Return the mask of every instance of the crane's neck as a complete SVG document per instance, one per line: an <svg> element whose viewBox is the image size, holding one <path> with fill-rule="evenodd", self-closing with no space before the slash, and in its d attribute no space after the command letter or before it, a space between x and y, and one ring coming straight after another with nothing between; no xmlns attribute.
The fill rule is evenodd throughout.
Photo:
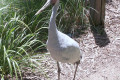
<svg viewBox="0 0 120 80"><path fill-rule="evenodd" d="M49 25L49 32L53 32L53 34L56 30L57 32L56 21L57 11L59 6L59 2L53 6L52 11L52 12Z"/></svg>

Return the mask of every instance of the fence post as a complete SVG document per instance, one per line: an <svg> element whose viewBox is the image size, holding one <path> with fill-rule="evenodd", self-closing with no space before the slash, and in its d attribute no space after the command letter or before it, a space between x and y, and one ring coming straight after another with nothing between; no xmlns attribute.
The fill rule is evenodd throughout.
<svg viewBox="0 0 120 80"><path fill-rule="evenodd" d="M90 24L93 26L100 26L98 25L104 26L105 12L105 1L107 0L90 0Z"/></svg>

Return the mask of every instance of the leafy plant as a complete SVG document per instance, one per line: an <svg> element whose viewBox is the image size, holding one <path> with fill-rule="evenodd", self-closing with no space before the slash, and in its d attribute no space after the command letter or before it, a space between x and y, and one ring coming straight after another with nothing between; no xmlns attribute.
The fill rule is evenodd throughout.
<svg viewBox="0 0 120 80"><path fill-rule="evenodd" d="M4 79L7 74L10 74L12 77L15 73L16 77L17 80L18 78L18 73L21 78L21 72L20 65L22 62L26 62L29 57L30 59L29 53L34 53L34 51L43 46L45 46L45 44L41 41L37 37L40 32L39 31L46 28L47 27L41 27L34 31L33 32L29 22L26 24L24 20L27 18L22 18L24 17L20 15L19 10L20 9L16 10L17 9L13 6L13 3L7 4L8 3L2 5L4 6L0 8L0 39L0 76L1 80L5 80ZM36 20L33 20L33 24L35 21ZM31 22L32 24L32 21Z"/></svg>
<svg viewBox="0 0 120 80"><path fill-rule="evenodd" d="M88 20L88 15L87 17L86 12L87 10L85 4L85 0L63 0L65 1L62 0L61 3L60 9L62 10L59 11L60 13L58 17L58 21L57 21L59 24L61 30L66 32L67 33L71 33L73 31L79 29L77 28L81 28L81 26L84 28L83 26L88 26L85 24L89 24L85 22L90 20Z"/></svg>

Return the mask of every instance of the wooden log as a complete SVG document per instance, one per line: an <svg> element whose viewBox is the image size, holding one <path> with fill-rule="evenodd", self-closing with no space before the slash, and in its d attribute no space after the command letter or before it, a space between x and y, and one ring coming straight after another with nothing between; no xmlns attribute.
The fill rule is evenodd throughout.
<svg viewBox="0 0 120 80"><path fill-rule="evenodd" d="M105 0L90 0L90 16L89 21L90 19L90 24L94 26L99 26L100 25L104 26L105 12Z"/></svg>

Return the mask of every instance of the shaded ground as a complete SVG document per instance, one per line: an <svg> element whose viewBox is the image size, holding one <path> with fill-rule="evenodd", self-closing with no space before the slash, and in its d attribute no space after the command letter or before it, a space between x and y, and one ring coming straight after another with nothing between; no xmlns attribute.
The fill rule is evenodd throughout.
<svg viewBox="0 0 120 80"><path fill-rule="evenodd" d="M114 1L106 5L106 12L105 27L104 31L105 31L106 36L96 36L95 38L95 35L99 35L100 34L95 34L90 31L92 30L89 30L87 34L80 38L75 39L80 43L81 52L83 52L83 59L80 65L79 65L76 77L76 80L120 80L120 1L118 0L114 0ZM26 71L23 71L23 80L57 80L57 71L56 62L51 58L49 54L45 54L47 55L39 55L33 56L33 58L39 56L39 59L40 63L35 63L38 64L38 68L37 66L32 72L31 69L32 68L26 68ZM73 79L73 75L75 68L76 67L72 64L62 64L61 62L60 66L62 70L61 79L62 80L71 80ZM100 44L102 44L105 46L100 46ZM97 42L100 42L98 45Z"/></svg>

